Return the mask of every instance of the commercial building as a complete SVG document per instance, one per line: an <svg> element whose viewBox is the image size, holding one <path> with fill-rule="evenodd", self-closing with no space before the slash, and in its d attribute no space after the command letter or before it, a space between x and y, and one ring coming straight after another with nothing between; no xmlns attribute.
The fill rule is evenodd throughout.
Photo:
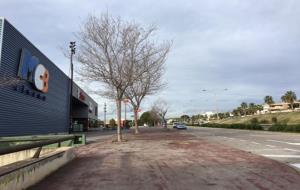
<svg viewBox="0 0 300 190"><path fill-rule="evenodd" d="M70 116L70 79L52 62L39 50L5 19L0 17L0 137L7 136L32 135L66 133L69 131ZM98 104L74 83L73 93L73 107L72 112L73 116L73 120L83 124L86 130L92 122L97 120Z"/></svg>
<svg viewBox="0 0 300 190"><path fill-rule="evenodd" d="M76 124L80 124L83 126L83 130L87 132L88 128L99 124L97 119L98 113L98 107L96 102L84 91L76 84L74 82L73 86L73 90L72 92L73 96L72 101L73 102L72 107L72 113L73 123Z"/></svg>

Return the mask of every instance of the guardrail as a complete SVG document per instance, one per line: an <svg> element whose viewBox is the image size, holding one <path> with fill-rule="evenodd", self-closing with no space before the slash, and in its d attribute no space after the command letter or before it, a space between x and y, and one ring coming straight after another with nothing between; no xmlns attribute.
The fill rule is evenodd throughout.
<svg viewBox="0 0 300 190"><path fill-rule="evenodd" d="M60 147L62 142L66 141L71 140L74 142L79 138L82 136L71 135L73 136L58 137L52 138L54 139L43 140L36 142L35 142L24 144L15 145L10 147L6 147L0 148L0 156L3 155L13 153L30 149L38 148L35 153L33 157L34 158L39 158L41 150L42 150L43 146L45 146L58 143L58 147Z"/></svg>

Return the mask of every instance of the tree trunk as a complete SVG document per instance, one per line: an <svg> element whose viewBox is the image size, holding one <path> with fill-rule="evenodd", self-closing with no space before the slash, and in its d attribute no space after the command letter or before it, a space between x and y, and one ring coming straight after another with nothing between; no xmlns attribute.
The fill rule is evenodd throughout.
<svg viewBox="0 0 300 190"><path fill-rule="evenodd" d="M136 107L134 107L134 118L135 130L135 134L138 134L139 133L138 124L138 108Z"/></svg>
<svg viewBox="0 0 300 190"><path fill-rule="evenodd" d="M117 108L117 120L118 124L117 129L117 142L121 142L122 140L121 125L121 100L116 100Z"/></svg>

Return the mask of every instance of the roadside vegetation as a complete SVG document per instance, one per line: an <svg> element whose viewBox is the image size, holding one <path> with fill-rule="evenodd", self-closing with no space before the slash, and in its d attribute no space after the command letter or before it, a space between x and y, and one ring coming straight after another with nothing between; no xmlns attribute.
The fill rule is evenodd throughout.
<svg viewBox="0 0 300 190"><path fill-rule="evenodd" d="M285 109L286 112L282 112L277 108L272 110L268 108L274 104L277 106L274 101L272 96L268 95L264 97L264 106L259 104L243 102L236 108L232 110L232 112L217 113L208 115L204 114L200 114L191 116L187 115L182 115L181 117L172 119L172 122L182 122L188 125L193 126L210 127L221 128L242 129L265 130L273 131L294 132L300 132L300 117L299 106L299 102L296 95L294 91L286 91L281 97L282 102L288 103L284 105L288 105Z"/></svg>
<svg viewBox="0 0 300 190"><path fill-rule="evenodd" d="M267 118L266 115L260 115L265 117L261 118L256 116L254 117L247 117L247 120L238 120L238 122L234 123L234 120L228 121L225 124L224 120L220 122L209 123L201 124L190 124L191 126L202 127L222 128L235 129L259 130L277 131L280 132L295 132L299 133L300 131L300 124L290 124L286 123L291 119L295 119L295 115L298 116L297 121L300 120L300 113L295 112L291 113L285 113L267 114ZM275 115L279 116L277 117L273 116Z"/></svg>
<svg viewBox="0 0 300 190"><path fill-rule="evenodd" d="M222 124L234 124L251 123L252 118L256 118L260 124L271 124L278 123L290 125L296 124L300 124L300 112L288 112L286 113L272 113L257 115L241 117L233 117L220 120L216 120L212 121L215 123Z"/></svg>
<svg viewBox="0 0 300 190"><path fill-rule="evenodd" d="M217 128L222 128L235 129L239 129L256 130L263 130L263 127L257 124L223 124L209 123L205 123L207 124L197 125L193 125L196 126L206 127Z"/></svg>
<svg viewBox="0 0 300 190"><path fill-rule="evenodd" d="M240 124L225 124L211 123L207 123L205 124L197 125L193 125L191 126L199 127L203 127L218 128L237 129L256 130L264 130L264 129L262 125L258 123ZM290 125L285 124L281 123L277 123L272 125L269 128L265 129L269 131L286 132L293 132L300 133L300 124Z"/></svg>

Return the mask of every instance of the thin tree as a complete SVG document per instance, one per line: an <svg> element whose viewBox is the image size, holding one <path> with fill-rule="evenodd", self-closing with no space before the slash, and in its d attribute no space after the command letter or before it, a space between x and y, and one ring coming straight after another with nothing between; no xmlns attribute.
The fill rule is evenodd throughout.
<svg viewBox="0 0 300 190"><path fill-rule="evenodd" d="M151 109L151 112L153 115L154 118L155 116L160 118L160 120L166 129L167 125L166 127L166 115L168 111L168 105L166 101L161 99L159 99L155 101Z"/></svg>
<svg viewBox="0 0 300 190"><path fill-rule="evenodd" d="M287 91L281 98L283 102L290 103L292 111L293 109L294 111L294 103L297 99L296 93L292 91Z"/></svg>
<svg viewBox="0 0 300 190"><path fill-rule="evenodd" d="M143 34L141 29L138 24L123 21L119 18L115 18L106 14L99 17L93 16L89 16L83 25L80 32L75 35L80 43L77 55L77 59L79 63L79 67L77 69L78 74L81 76L81 80L99 83L103 85L100 93L98 90L99 95L105 96L116 101L117 123L118 124L117 131L117 140L119 143L122 139L121 128L121 101L123 100L125 91L134 81L146 71L139 69L140 70L135 70L141 63L141 68L147 68L142 65L144 63L136 60L139 56L137 54L144 50L138 48L138 44L141 43L147 39Z"/></svg>
<svg viewBox="0 0 300 190"><path fill-rule="evenodd" d="M138 123L138 112L140 108L142 102L145 97L149 95L153 95L164 88L166 84L162 82L162 77L164 73L164 64L168 53L170 48L170 43L166 43L159 46L154 45L151 41L150 43L148 39L145 43L140 43L138 49L144 49L139 55L139 59L134 60L142 62L142 64L137 64L140 66L135 68L137 74L142 72L138 70L147 71L135 79L132 84L127 88L125 92L125 96L129 99L133 108L134 114L134 118L135 134L139 134ZM144 38L150 38L153 30L155 29L151 29L147 32L147 36Z"/></svg>

